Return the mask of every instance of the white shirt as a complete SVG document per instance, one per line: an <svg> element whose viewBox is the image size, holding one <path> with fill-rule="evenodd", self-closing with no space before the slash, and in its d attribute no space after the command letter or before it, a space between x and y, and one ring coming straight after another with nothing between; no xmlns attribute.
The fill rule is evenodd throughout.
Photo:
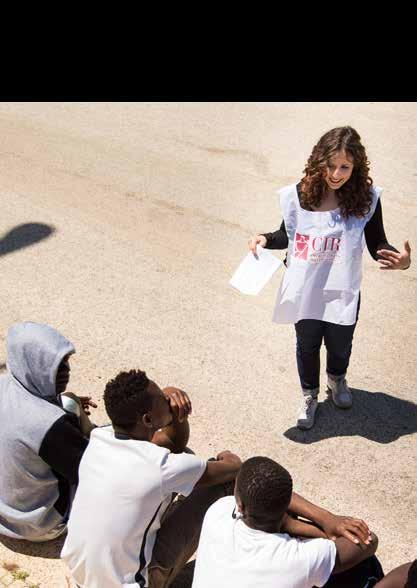
<svg viewBox="0 0 417 588"><path fill-rule="evenodd" d="M326 583L334 567L336 554L336 547L333 541L325 539L315 539L303 540L292 538L287 534L263 532L249 528L241 519L232 517L236 504L233 495L220 499L209 508L204 519L198 550L193 584L193 588L310 588L314 586L321 587Z"/></svg>
<svg viewBox="0 0 417 588"><path fill-rule="evenodd" d="M74 500L68 524L68 533L61 555L68 565L77 584L83 588L136 588L148 585L147 569L152 557L152 552L162 516L170 504L172 492L188 496L206 469L206 462L196 456L188 454L172 454L167 450L149 442L115 437L112 426L97 428L92 431L89 444L82 458L79 471L79 484Z"/></svg>

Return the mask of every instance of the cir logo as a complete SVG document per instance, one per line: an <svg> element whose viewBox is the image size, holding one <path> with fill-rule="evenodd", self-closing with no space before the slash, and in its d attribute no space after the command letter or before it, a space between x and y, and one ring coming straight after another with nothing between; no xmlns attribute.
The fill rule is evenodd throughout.
<svg viewBox="0 0 417 588"><path fill-rule="evenodd" d="M307 259L308 254L308 250L310 235L300 234L296 232L295 234L294 249L294 257L302 259Z"/></svg>

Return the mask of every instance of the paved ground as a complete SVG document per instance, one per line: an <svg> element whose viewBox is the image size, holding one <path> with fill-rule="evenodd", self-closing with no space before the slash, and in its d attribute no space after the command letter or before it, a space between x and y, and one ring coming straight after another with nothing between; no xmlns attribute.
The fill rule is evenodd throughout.
<svg viewBox="0 0 417 588"><path fill-rule="evenodd" d="M384 188L383 207L387 237L399 248L407 237L417 247L417 103L219 103L59 104L1 103L0 108L0 253L2 294L0 302L0 370L5 364L4 337L11 323L28 319L52 324L73 341L78 351L72 362L72 391L92 394L99 404L94 416L98 424L106 422L101 396L105 382L122 368L141 367L162 386L174 384L188 391L193 398L192 447L206 458L227 447L245 458L257 454L272 456L292 471L298 492L336 512L363 517L380 538L379 554L385 570L417 556L416 492L417 418L416 393L417 325L416 316L417 266L405 272L382 272L366 252L364 258L363 299L348 381L355 390L355 407L343 413L325 401L324 384L317 426L312 432L300 433L293 427L299 399L292 327L272 325L271 314L281 274L275 276L258 297L245 297L227 286L230 276L246 252L247 238L256 231L275 230L281 219L274 190L299 178L312 147L322 133L335 126L348 123L358 129L368 150L374 182ZM50 588L67 587L66 570L59 557L62 539L47 545L24 544L0 538L0 562L14 563L31 575L24 581ZM21 582L7 572L9 581Z"/></svg>

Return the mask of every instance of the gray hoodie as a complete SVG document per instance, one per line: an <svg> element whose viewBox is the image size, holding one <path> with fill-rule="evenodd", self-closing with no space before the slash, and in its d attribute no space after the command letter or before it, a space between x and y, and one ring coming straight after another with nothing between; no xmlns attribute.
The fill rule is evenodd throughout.
<svg viewBox="0 0 417 588"><path fill-rule="evenodd" d="M59 364L66 355L75 353L73 344L50 326L31 322L24 322L15 325L9 329L7 337L7 361L8 373L0 378L0 533L15 538L35 539L43 536L67 519L70 502L70 487L77 483L79 462L87 444L79 429L76 418L64 411L57 397L55 381Z"/></svg>

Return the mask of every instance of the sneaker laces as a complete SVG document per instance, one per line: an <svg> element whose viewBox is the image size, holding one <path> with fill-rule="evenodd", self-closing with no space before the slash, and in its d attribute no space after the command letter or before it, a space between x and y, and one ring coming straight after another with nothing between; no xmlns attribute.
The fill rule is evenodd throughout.
<svg viewBox="0 0 417 588"><path fill-rule="evenodd" d="M302 410L308 412L311 406L317 399L314 397L310 395L303 397L303 401Z"/></svg>

